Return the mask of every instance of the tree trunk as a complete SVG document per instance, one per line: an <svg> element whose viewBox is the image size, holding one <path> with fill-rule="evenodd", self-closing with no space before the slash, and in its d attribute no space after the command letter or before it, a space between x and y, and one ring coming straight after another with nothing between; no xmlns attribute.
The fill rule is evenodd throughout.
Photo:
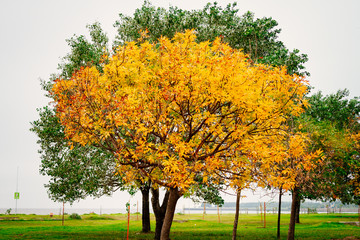
<svg viewBox="0 0 360 240"><path fill-rule="evenodd" d="M168 191L166 191L165 197L164 197L162 205L160 207L159 193L159 189L157 189L151 188L152 197L151 200L154 213L156 221L155 235L155 239L158 240L159 240L161 235L161 231L163 224L164 220L170 192Z"/></svg>
<svg viewBox="0 0 360 240"><path fill-rule="evenodd" d="M295 215L296 213L295 218L295 223L300 223L300 209L301 201L299 197L299 194L296 200L296 210Z"/></svg>
<svg viewBox="0 0 360 240"><path fill-rule="evenodd" d="M62 220L62 226L64 226L64 201L63 203L63 207Z"/></svg>
<svg viewBox="0 0 360 240"><path fill-rule="evenodd" d="M282 189L280 186L279 197L278 212L277 230L277 239L280 239L280 228L281 212L281 205L282 201L281 203L282 197Z"/></svg>
<svg viewBox="0 0 360 240"><path fill-rule="evenodd" d="M295 232L295 219L296 205L296 201L298 193L298 190L296 186L293 191L292 197L292 201L291 212L289 228L288 233L288 240L294 240Z"/></svg>
<svg viewBox="0 0 360 240"><path fill-rule="evenodd" d="M161 236L160 239L163 240L169 240L170 232L171 227L175 211L177 202L181 195L178 189L176 188L171 188L169 189L170 193L169 198L165 215L164 221L161 232Z"/></svg>
<svg viewBox="0 0 360 240"><path fill-rule="evenodd" d="M140 190L142 194L142 232L147 233L151 231L150 218L149 198L150 186L150 184L146 183L140 187Z"/></svg>
<svg viewBox="0 0 360 240"><path fill-rule="evenodd" d="M237 230L238 224L239 212L240 206L240 202L241 190L239 189L237 189L236 200L236 209L234 222L233 229L232 240L236 240Z"/></svg>
<svg viewBox="0 0 360 240"><path fill-rule="evenodd" d="M266 228L266 202L264 202L264 228Z"/></svg>

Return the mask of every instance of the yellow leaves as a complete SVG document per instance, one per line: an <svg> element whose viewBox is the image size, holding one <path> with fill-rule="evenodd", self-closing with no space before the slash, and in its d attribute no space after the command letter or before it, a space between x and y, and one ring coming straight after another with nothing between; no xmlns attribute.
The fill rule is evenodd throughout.
<svg viewBox="0 0 360 240"><path fill-rule="evenodd" d="M117 52L104 63L102 74L95 68L82 69L69 80L58 80L51 91L55 96L57 111L61 122L66 128L66 133L72 140L82 144L93 143L104 146L110 151L117 153L119 163L127 166L131 171L126 178L128 182L137 175L145 175L159 181L168 186L175 186L186 190L193 183L195 174L202 174L204 178L215 178L218 172L236 173L232 178L235 185L244 185L246 181L251 181L253 170L261 162L270 169L273 163L281 163L288 149L291 156L301 156L306 152L305 147L300 138L291 140L289 149L278 144L273 136L280 136L279 130L289 114L301 112L301 105L306 88L303 78L287 75L285 68L276 68L248 63L246 55L241 51L232 49L218 38L213 42L196 43L194 32L189 30L184 33L177 33L173 39L161 38L157 44L146 41L146 32L142 32L140 42L129 42L117 48Z"/></svg>
<svg viewBox="0 0 360 240"><path fill-rule="evenodd" d="M306 146L305 143L306 140L304 136L300 134L295 134L297 135L290 136L289 143L289 153L291 158L296 158L301 157L304 155Z"/></svg>
<svg viewBox="0 0 360 240"><path fill-rule="evenodd" d="M179 166L179 162L176 159L176 157L170 157L170 158L165 161L164 160L163 166L164 164L164 171L170 173L174 173L179 171L178 164Z"/></svg>
<svg viewBox="0 0 360 240"><path fill-rule="evenodd" d="M356 196L360 196L360 186L359 177L360 177L359 175L360 169L357 169L357 173L359 173L355 175L353 179L350 180L350 182L353 186L354 190L353 194Z"/></svg>
<svg viewBox="0 0 360 240"><path fill-rule="evenodd" d="M190 185L194 183L194 179L195 173L188 170L191 170L191 166L189 166L187 162L182 159L180 159L177 157L170 157L162 162L164 167L163 171L164 175L163 176L167 183L172 187L177 187L182 190L187 190L190 186Z"/></svg>
<svg viewBox="0 0 360 240"><path fill-rule="evenodd" d="M173 39L174 41L179 43L179 45L183 48L185 48L190 44L194 42L195 42L196 37L195 32L195 30L186 30L185 33L176 33ZM160 42L168 41L169 40L165 38L162 38L161 40L160 38Z"/></svg>
<svg viewBox="0 0 360 240"><path fill-rule="evenodd" d="M143 30L140 30L139 34L140 32L140 38L137 40L140 42L148 38L149 37L148 33L149 33L147 29Z"/></svg>
<svg viewBox="0 0 360 240"><path fill-rule="evenodd" d="M279 187L280 185L284 191L288 191L294 189L295 185L295 181L281 181L281 184L279 185L278 183Z"/></svg>
<svg viewBox="0 0 360 240"><path fill-rule="evenodd" d="M289 133L289 134L280 139L276 140L270 144L271 156L275 161L264 161L261 167L263 172L266 176L266 180L268 184L274 187L281 187L285 190L290 190L295 186L305 180L307 173L311 172L314 168L319 166L322 162L323 158L323 154L321 150L312 150L311 142L307 138L305 135L299 132L295 133Z"/></svg>
<svg viewBox="0 0 360 240"><path fill-rule="evenodd" d="M134 169L127 165L125 165L117 164L116 169L115 175L119 174L122 176L122 180L126 183L129 183L134 184L134 180L145 180L144 178L142 179L138 177L138 172Z"/></svg>

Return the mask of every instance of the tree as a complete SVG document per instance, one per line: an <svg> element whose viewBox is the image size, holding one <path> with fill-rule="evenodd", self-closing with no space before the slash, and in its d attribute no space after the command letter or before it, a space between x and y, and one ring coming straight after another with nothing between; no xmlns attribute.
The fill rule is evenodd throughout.
<svg viewBox="0 0 360 240"><path fill-rule="evenodd" d="M169 198L170 192L167 190L164 197L163 202L160 206L159 199L159 188L153 188L155 187L151 188L152 197L151 199L154 213L156 221L155 234L155 239L160 239L161 233L161 231L165 217L166 209L167 209L167 205Z"/></svg>
<svg viewBox="0 0 360 240"><path fill-rule="evenodd" d="M314 132L313 129L317 129L311 136L314 145L323 150L325 156L323 168L318 168L311 179L308 184L304 184L305 188L301 191L302 198L306 198L320 200L334 200L338 199L344 203L360 203L353 183L356 181L357 171L359 167L358 155L359 157L358 138L360 127L358 120L360 113L360 102L357 97L348 100L349 90L338 90L337 93L324 96L319 92L309 97L310 106L306 111L301 123L308 132Z"/></svg>
<svg viewBox="0 0 360 240"><path fill-rule="evenodd" d="M286 65L289 73L297 73L301 75L306 75L303 64L308 60L306 54L299 54L298 49L291 52L285 48L284 44L277 40L277 36L280 32L280 29L274 29L277 25L276 21L270 18L254 19L254 14L249 12L241 16L237 16L236 4L229 5L224 9L219 6L215 3L206 5L203 10L191 11L186 11L176 8L171 8L168 10L151 6L146 0L141 9L137 9L133 17L127 17L120 14L120 19L115 25L118 29L117 43L124 44L126 40L134 41L141 37L142 30L148 29L150 41L156 41L161 35L173 37L176 32L191 28L196 28L197 32L197 39L200 41L213 40L219 36L233 47L238 48L243 48L245 52L249 54L251 58L250 62L271 64L275 66ZM76 50L64 58L64 62L60 66L63 78L71 78L73 72L83 66L89 66L94 65L101 73L103 64L101 56L105 53L110 52L103 47L107 45L108 39L97 24L89 26L92 42L87 41L83 35L81 38L74 37L68 41L69 45ZM208 184L203 184L199 182L198 186L204 186L192 192L201 197L207 197L208 199L215 200L221 203L217 190ZM51 81L47 86L48 90L52 87ZM202 176L197 176L196 179L202 179Z"/></svg>
<svg viewBox="0 0 360 240"><path fill-rule="evenodd" d="M195 180L198 184L192 186L187 195L185 196L191 198L192 201L197 203L201 202L205 202L211 204L221 206L224 204L224 200L220 195L220 191L224 191L224 182L222 182L218 183L218 181L208 177L205 183L204 180L202 176L199 175L195 177Z"/></svg>
<svg viewBox="0 0 360 240"><path fill-rule="evenodd" d="M48 107L39 110L40 119L33 122L31 130L36 133L39 138L38 143L41 146L39 152L41 156L41 160L40 173L51 177L49 183L44 186L48 189L49 197L55 201L72 203L77 200L82 199L88 196L99 197L103 195L109 195L117 190L125 190L124 183L120 174L115 174L116 165L113 155L101 149L89 146L82 146L75 143L69 144L65 137L64 129L56 116L54 111Z"/></svg>
<svg viewBox="0 0 360 240"><path fill-rule="evenodd" d="M60 124L55 111L50 105L38 110L40 118L32 123L31 131L35 132L39 138L38 143L40 146L40 152L42 160L40 168L40 173L51 177L49 184L45 185L48 189L49 196L56 201L74 202L87 196L100 196L104 194L111 194L114 190L122 188L123 182L120 175L115 175L115 166L114 157L110 154L102 150L91 147L83 147L78 144L71 142L65 138L64 129ZM100 60L106 49L108 39L106 35L102 30L99 23L95 23L86 27L90 30L91 41L88 41L85 36L74 36L70 39L66 40L71 49L70 53L65 56L59 65L60 75L65 78L70 78L75 71L79 70L81 66L95 65L101 71ZM51 89L55 75L48 81L43 81L42 86L45 91Z"/></svg>
<svg viewBox="0 0 360 240"><path fill-rule="evenodd" d="M172 40L161 38L157 44L146 41L142 43L130 42L118 48L116 53L103 68L103 74L94 67L86 67L78 72L69 80L58 79L51 92L56 102L57 113L68 137L82 145L93 144L116 154L119 169L126 167L128 178L137 173L155 183L169 188L170 194L160 239L168 239L177 200L194 183L197 172L205 177L216 177L216 171L221 169L227 161L238 161L233 157L250 155L249 150L262 145L263 141L284 123L286 114L301 112L301 100L307 88L302 78L295 75L288 75L286 70L259 64L251 64L243 53L224 44L219 38L212 42L195 43L196 37L190 30L183 34L176 34Z"/></svg>
<svg viewBox="0 0 360 240"><path fill-rule="evenodd" d="M51 199L62 202L64 201L72 203L88 196L99 197L103 195L110 195L118 189L123 190L127 189L133 194L135 189L139 189L143 195L142 224L142 232L150 232L149 193L150 195L151 182L147 182L143 183L139 178L134 186L128 187L124 186L123 176L116 174L116 164L114 155L105 152L95 147L82 146L71 141L65 137L63 127L59 124L59 120L56 114L56 110L49 106L47 106L42 109L38 109L40 118L32 123L31 131L35 132L39 138L40 152L42 160L40 168L40 173L51 177L50 181L45 186ZM72 75L82 67L87 66L95 66L101 73L102 67L103 55L110 53L107 49L108 38L101 28L99 23L95 23L87 26L91 37L90 41L83 35L77 36L75 35L71 38L66 40L70 48L70 52L64 57L58 67L61 76L65 79L71 78ZM54 76L48 81L43 81L42 86L44 90L48 90L52 88ZM157 219L160 224L156 224L155 235L159 237L163 220ZM152 202L155 213L159 204L159 198L153 197ZM165 198L161 210L166 209L167 203ZM198 189L195 193L202 193ZM159 212L158 216L164 215Z"/></svg>
<svg viewBox="0 0 360 240"><path fill-rule="evenodd" d="M148 40L151 42L157 41L162 36L173 38L177 32L183 32L188 29L196 29L197 42L208 41L213 41L218 37L222 38L224 42L227 42L232 48L241 49L248 55L252 61L274 66L286 66L289 74L309 75L304 66L308 59L307 54L301 54L297 48L291 51L285 47L284 43L278 40L281 29L275 28L279 25L274 19L266 17L259 19L254 17L254 13L248 12L239 17L236 2L228 4L224 9L215 2L213 4L209 3L202 9L189 11L180 9L176 7L170 7L168 10L163 8L157 8L151 5L149 1L144 1L143 6L135 11L134 16L126 16L119 13L119 18L114 25L118 32L114 46L122 45L127 41L135 41L141 37L141 32L148 31Z"/></svg>
<svg viewBox="0 0 360 240"><path fill-rule="evenodd" d="M82 146L69 140L65 136L63 126L60 125L55 109L50 106L47 106L42 109L38 109L40 119L32 123L31 131L35 132L39 138L40 152L42 160L40 168L40 173L51 177L49 184L44 185L48 190L49 197L55 201L72 203L77 200L83 199L88 196L99 197L103 195L111 195L114 191L127 189L131 194L135 194L135 189L140 189L143 196L142 223L142 232L150 232L149 193L150 193L149 184L143 184L139 179L134 185L126 187L122 176L116 172L116 162L113 154L92 146ZM83 35L77 36L75 35L71 38L66 40L71 50L62 60L58 67L60 71L59 75L66 79L71 78L74 73L84 66L93 66L102 72L102 61L107 61L102 57L108 53L107 47L108 39L98 22L87 26L91 37L91 42ZM48 81L43 81L42 86L45 91L49 91L52 88L54 76Z"/></svg>
<svg viewBox="0 0 360 240"><path fill-rule="evenodd" d="M326 121L334 123L338 129L350 129L356 131L360 130L360 125L357 120L358 120L360 112L360 102L358 97L354 97L353 99L348 99L350 92L346 89L342 90L338 90L335 94L332 94L325 96L320 92L318 92L309 97L309 101L310 107L306 109L306 115L312 118L316 122L318 123Z"/></svg>
<svg viewBox="0 0 360 240"><path fill-rule="evenodd" d="M102 29L100 23L96 22L92 24L87 25L90 35L91 41L87 40L87 38L83 35L77 36L75 35L71 38L66 40L66 41L71 49L70 53L63 57L62 62L58 65L58 69L61 71L60 75L64 78L70 79L72 75L82 67L87 66L94 66L100 71L102 71L102 67L101 64L103 60L103 55L108 53L109 51L107 46L109 41L107 36ZM49 83L51 84L51 80Z"/></svg>
<svg viewBox="0 0 360 240"><path fill-rule="evenodd" d="M296 208L298 201L299 188L300 188L308 173L317 166L321 164L321 157L322 153L321 150L311 148L311 142L306 139L305 141L301 138L305 138L300 133L296 133L289 141L289 150L290 156L289 160L290 166L289 166L292 171L295 171L294 176L294 185L291 190L292 190L292 200L291 213L288 234L288 240L293 240L295 236ZM284 188L284 185L280 186ZM299 140L296 139L300 138Z"/></svg>
<svg viewBox="0 0 360 240"><path fill-rule="evenodd" d="M308 59L306 54L300 54L300 50L296 49L289 51L282 42L278 40L278 36L281 30L276 28L278 23L271 18L254 19L254 13L248 12L241 16L237 15L236 3L230 4L223 8L216 3L212 4L208 3L203 9L188 11L173 7L168 9L154 7L146 0L141 9L137 9L133 16L119 15L120 19L114 25L118 30L117 40L115 42L115 46L123 44L127 41L133 41L141 37L141 32L148 31L148 38L152 43L162 36L172 38L176 32L182 32L187 29L196 29L197 41L213 41L216 37L220 37L232 47L242 49L245 53L249 54L250 61L267 64L274 66L287 66L288 73L292 74L296 73L300 75L310 75L305 69L304 64ZM213 195L212 199L219 197Z"/></svg>
<svg viewBox="0 0 360 240"><path fill-rule="evenodd" d="M288 235L288 239L294 239L295 229L296 204L298 199L299 190L306 180L308 175L316 168L322 164L322 150L313 147L311 142L307 135L299 131L299 126L295 126L291 116L287 123L287 132L283 132L284 136L277 141L276 140L268 143L262 150L263 155L259 157L267 159L272 158L273 163L271 167L266 164L259 167L261 168L260 173L265 175L260 179L266 183L261 183L268 187L276 188L280 189L279 203L281 200L281 195L283 191L292 191L292 203L291 212ZM277 149L277 153L269 152L268 148L272 148ZM278 218L280 220L280 210ZM278 238L279 236L279 228L278 230ZM265 159L263 162L268 162ZM278 221L278 228L280 223ZM281 207L279 204L279 210Z"/></svg>
<svg viewBox="0 0 360 240"><path fill-rule="evenodd" d="M340 199L351 202L356 201L357 197L351 182L354 178L358 162L356 158L358 157L357 144L357 137L359 126L357 121L359 113L359 103L356 98L351 100L343 99L350 93L346 90L324 97L319 92L309 98L309 106L301 117L297 118L295 124L298 132L306 134L311 144L311 149L318 149L322 151L322 159L320 163L315 165L307 171L300 171L297 180L297 186L292 190L293 196L293 200L288 239L293 239L296 219L294 218L299 218L300 205L300 201L306 198L320 200L331 200Z"/></svg>

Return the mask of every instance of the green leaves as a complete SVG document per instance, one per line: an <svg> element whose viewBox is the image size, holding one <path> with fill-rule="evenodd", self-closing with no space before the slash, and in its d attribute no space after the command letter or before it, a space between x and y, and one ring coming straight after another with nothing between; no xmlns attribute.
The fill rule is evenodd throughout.
<svg viewBox="0 0 360 240"><path fill-rule="evenodd" d="M124 189L121 175L115 175L116 164L113 155L95 147L85 146L81 146L75 143L71 143L65 138L64 129L55 114L54 110L48 107L38 109L40 119L32 123L31 131L35 132L39 138L38 143L40 147L41 160L40 173L50 177L49 183L45 185L52 200L62 202L71 202L90 196L98 197L105 194L109 195L117 189Z"/></svg>
<svg viewBox="0 0 360 240"><path fill-rule="evenodd" d="M309 104L312 106L306 110L306 114L310 116L315 120L319 122L322 121L329 121L335 124L337 128L342 129L349 128L355 130L359 130L360 126L357 121L360 114L360 100L356 97L352 99L347 99L349 95L349 91L346 89L342 90L338 90L336 94L331 94L324 97L321 92L316 93L309 98Z"/></svg>
<svg viewBox="0 0 360 240"><path fill-rule="evenodd" d="M41 160L40 173L50 177L49 183L45 185L52 200L62 202L71 202L90 196L97 197L106 194L110 194L116 190L124 188L121 176L115 174L116 163L112 154L94 147L84 146L72 142L65 137L64 128L60 123L56 113L56 109L47 106L37 110L39 113L39 119L31 123L33 128L29 129L38 135L39 138L37 142L40 147ZM66 40L71 50L62 60L58 67L61 71L60 75L66 79L71 78L74 72L85 66L94 65L100 72L102 69L102 56L108 52L107 47L108 39L98 22L87 26L90 33L91 41L82 35L78 36L75 35L71 38ZM47 81L42 81L41 85L45 91L50 92L56 76L54 75ZM46 96L52 98L51 93Z"/></svg>
<svg viewBox="0 0 360 240"><path fill-rule="evenodd" d="M216 3L208 3L203 9L189 11L180 9L176 7L170 7L169 9L153 7L147 0L142 7L136 10L133 17L120 14L119 19L114 25L117 29L118 33L114 46L121 45L128 41L136 41L140 36L140 32L147 29L149 33L149 39L152 43L163 36L170 38L174 36L176 32L183 32L187 29L196 29L197 41L201 42L206 41L213 41L216 37L220 37L233 48L242 49L255 62L269 64L275 66L287 66L289 74L309 75L304 66L308 59L306 54L301 54L299 50L289 51L282 42L277 39L282 29L277 28L278 24L274 19L265 17L260 19L255 17L254 13L248 12L240 16L236 7L236 3L228 4L224 9Z"/></svg>
<svg viewBox="0 0 360 240"><path fill-rule="evenodd" d="M73 73L78 70L82 67L89 66L96 66L97 69L101 71L102 69L101 62L102 56L108 52L107 48L108 38L101 28L100 23L96 22L96 23L87 25L91 37L91 41L87 40L84 35L77 36L75 35L71 38L66 40L71 50L69 54L64 57L58 67L61 71L61 76L67 79L71 78Z"/></svg>
<svg viewBox="0 0 360 240"><path fill-rule="evenodd" d="M323 165L313 171L311 177L306 184L303 184L302 195L310 199L325 200L332 200L339 199L344 203L359 203L360 199L356 194L356 182L359 178L357 173L360 166L359 157L359 151L357 142L357 138L360 127L358 120L360 112L360 102L358 98L348 99L349 91L345 89L337 91L337 93L324 96L319 92L309 97L308 101L309 105L304 114L297 122L302 126L302 131L307 133L311 138L313 148L322 149L325 157Z"/></svg>

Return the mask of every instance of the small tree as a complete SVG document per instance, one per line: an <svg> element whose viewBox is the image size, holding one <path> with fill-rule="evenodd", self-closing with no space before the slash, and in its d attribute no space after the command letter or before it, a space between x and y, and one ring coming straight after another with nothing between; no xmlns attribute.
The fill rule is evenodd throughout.
<svg viewBox="0 0 360 240"><path fill-rule="evenodd" d="M11 213L12 209L10 208L6 210L5 213L7 215L11 215Z"/></svg>
<svg viewBox="0 0 360 240"><path fill-rule="evenodd" d="M354 183L358 181L359 158L359 149L358 142L360 126L358 122L358 118L360 114L360 103L358 98L348 99L349 94L349 90L339 90L337 93L324 96L319 92L309 97L310 108L307 108L302 120L300 121L302 125L307 132L312 132L311 137L314 146L321 149L324 153L324 164L313 172L309 179L301 190L301 194L303 198L318 200L331 201L338 199L344 203L352 203L359 204L359 198Z"/></svg>

